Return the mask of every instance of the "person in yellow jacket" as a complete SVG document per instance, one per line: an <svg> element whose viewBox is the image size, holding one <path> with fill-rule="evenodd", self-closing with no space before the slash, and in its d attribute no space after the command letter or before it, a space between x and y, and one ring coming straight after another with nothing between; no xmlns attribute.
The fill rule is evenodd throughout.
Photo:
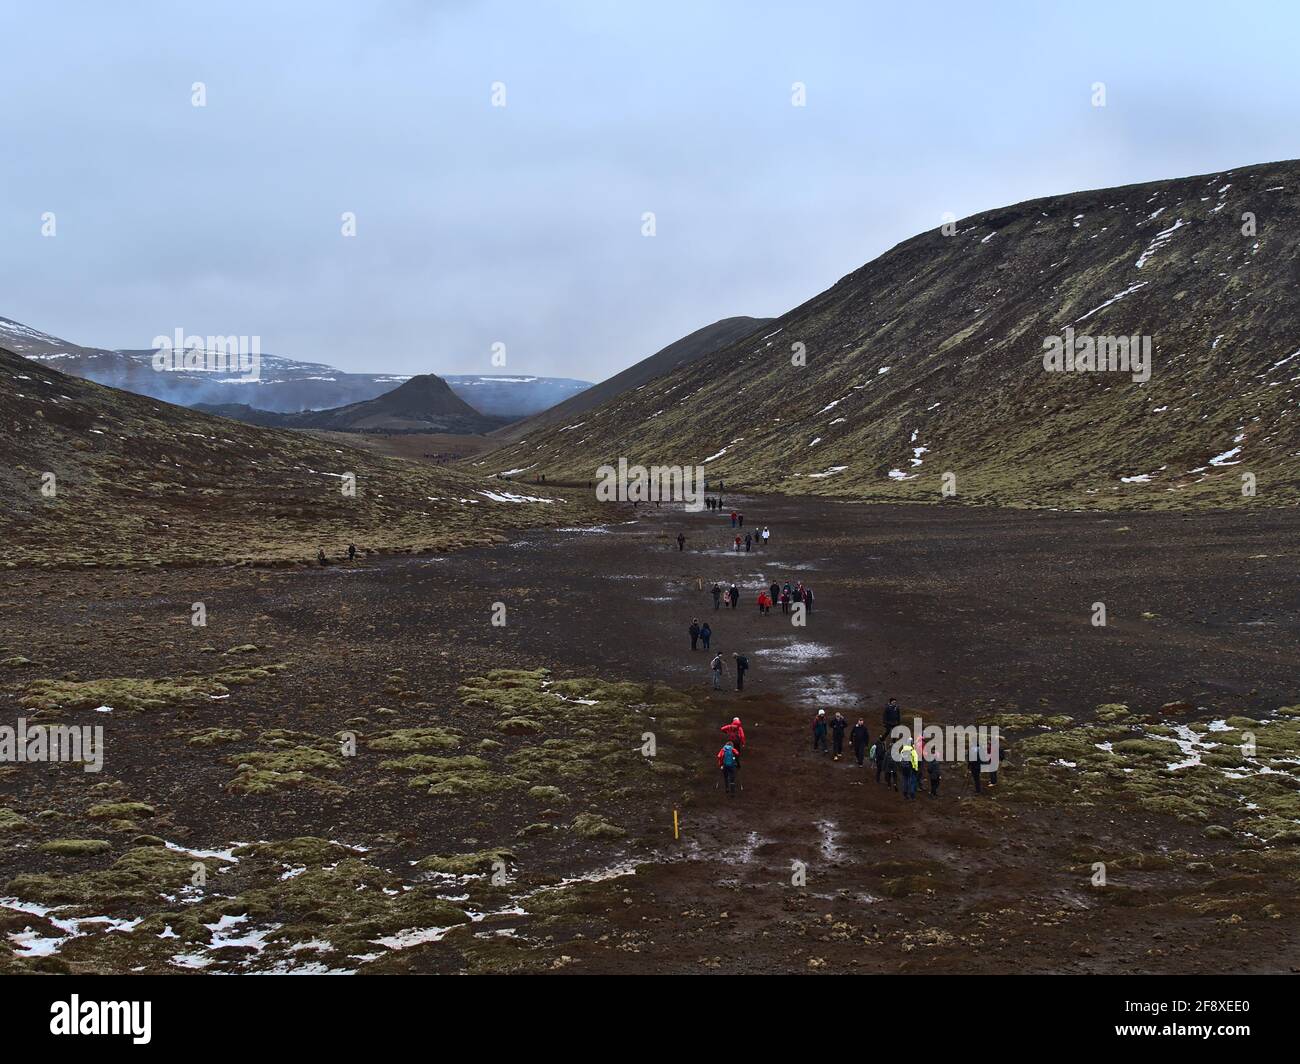
<svg viewBox="0 0 1300 1064"><path fill-rule="evenodd" d="M915 747L910 740L905 740L900 750L902 756L903 796L904 800L916 798L919 775L919 758Z"/></svg>

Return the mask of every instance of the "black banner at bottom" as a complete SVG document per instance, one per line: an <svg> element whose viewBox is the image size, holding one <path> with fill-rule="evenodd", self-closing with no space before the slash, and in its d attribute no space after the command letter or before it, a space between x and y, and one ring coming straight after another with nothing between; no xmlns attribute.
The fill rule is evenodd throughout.
<svg viewBox="0 0 1300 1064"><path fill-rule="evenodd" d="M682 977L432 977L73 977L6 977L0 984L3 1048L13 1050L70 1043L82 1049L108 1041L128 1050L234 1048L254 1030L259 1050L345 1050L435 1034L484 1039L494 1049L598 1049L611 1034L626 1037L630 1026L652 1039L718 1022L796 1046L848 1024L850 1030L882 1006L923 1041L1065 1045L1071 1049L1128 1043L1176 1045L1180 1054L1199 1043L1214 1053L1232 1052L1233 1043L1284 1037L1295 984L1282 977L979 976L777 977L737 982L736 977L713 977L713 983L685 988Z"/></svg>

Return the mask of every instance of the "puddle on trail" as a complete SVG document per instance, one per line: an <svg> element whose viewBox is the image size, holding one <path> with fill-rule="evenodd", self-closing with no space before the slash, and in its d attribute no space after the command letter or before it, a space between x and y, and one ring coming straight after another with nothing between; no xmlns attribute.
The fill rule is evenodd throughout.
<svg viewBox="0 0 1300 1064"><path fill-rule="evenodd" d="M853 707L861 702L848 686L845 675L838 673L809 676L799 685L796 700L798 705L824 708L838 708Z"/></svg>
<svg viewBox="0 0 1300 1064"><path fill-rule="evenodd" d="M828 819L818 820L816 824L821 836L819 847L822 856L829 861L837 862L843 859L844 853L838 842L839 829L834 822Z"/></svg>
<svg viewBox="0 0 1300 1064"><path fill-rule="evenodd" d="M797 643L775 648L765 648L755 651L755 655L760 655L779 665L794 665L823 660L833 656L832 648L816 643Z"/></svg>

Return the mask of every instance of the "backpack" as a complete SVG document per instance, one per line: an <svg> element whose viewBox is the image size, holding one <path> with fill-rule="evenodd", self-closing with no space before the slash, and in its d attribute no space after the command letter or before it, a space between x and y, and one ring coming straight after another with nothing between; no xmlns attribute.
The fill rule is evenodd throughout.
<svg viewBox="0 0 1300 1064"><path fill-rule="evenodd" d="M723 751L723 765L726 767L734 767L737 761L734 748L730 746L724 746Z"/></svg>

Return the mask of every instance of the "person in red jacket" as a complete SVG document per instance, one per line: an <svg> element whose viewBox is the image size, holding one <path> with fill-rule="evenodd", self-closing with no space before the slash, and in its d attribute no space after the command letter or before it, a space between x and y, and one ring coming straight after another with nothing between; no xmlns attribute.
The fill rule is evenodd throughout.
<svg viewBox="0 0 1300 1064"><path fill-rule="evenodd" d="M742 750L745 745L745 734L739 717L734 717L732 721L728 724L723 725L720 729L733 744Z"/></svg>

